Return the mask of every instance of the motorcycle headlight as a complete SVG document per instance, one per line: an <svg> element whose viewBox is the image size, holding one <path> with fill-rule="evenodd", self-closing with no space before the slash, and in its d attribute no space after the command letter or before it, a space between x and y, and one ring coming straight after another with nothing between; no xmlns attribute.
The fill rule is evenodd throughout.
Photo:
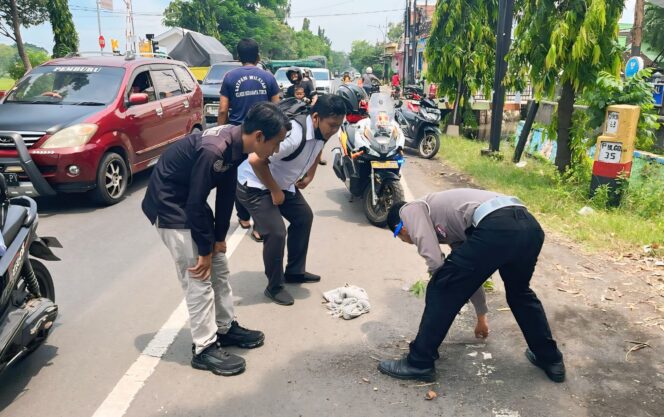
<svg viewBox="0 0 664 417"><path fill-rule="evenodd" d="M86 123L82 123L63 129L59 131L49 138L46 141L41 147L45 149L74 147L81 146L87 143L96 132L98 128L97 124Z"/></svg>

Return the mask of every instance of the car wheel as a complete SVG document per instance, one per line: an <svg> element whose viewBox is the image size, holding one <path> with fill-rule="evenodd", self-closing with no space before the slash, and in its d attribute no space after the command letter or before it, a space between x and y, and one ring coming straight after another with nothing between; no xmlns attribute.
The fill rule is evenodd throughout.
<svg viewBox="0 0 664 417"><path fill-rule="evenodd" d="M98 169L96 187L93 192L94 199L98 202L104 205L112 205L117 203L122 200L125 194L129 178L127 166L123 158L119 154L112 152L108 152L102 159Z"/></svg>

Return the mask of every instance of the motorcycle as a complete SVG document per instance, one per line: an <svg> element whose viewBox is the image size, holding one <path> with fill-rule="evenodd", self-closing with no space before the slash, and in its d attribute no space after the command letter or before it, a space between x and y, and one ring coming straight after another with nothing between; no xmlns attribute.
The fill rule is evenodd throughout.
<svg viewBox="0 0 664 417"><path fill-rule="evenodd" d="M397 103L397 109L395 113L395 118L406 136L405 143L407 147L415 149L422 158L429 159L433 158L439 152L441 132L439 126L441 119L441 113L435 102L426 98L419 101L406 101L405 105L402 103Z"/></svg>
<svg viewBox="0 0 664 417"><path fill-rule="evenodd" d="M424 97L424 93L422 87L418 85L406 85L404 88L404 95L405 99L410 100L420 100Z"/></svg>
<svg viewBox="0 0 664 417"><path fill-rule="evenodd" d="M11 365L32 352L45 342L51 330L58 313L58 307L55 303L54 281L45 265L33 258L38 258L49 261L60 261L50 249L63 247L56 238L37 236L38 217L36 201L26 196L8 198L6 182L4 176L0 175L0 220L5 252L0 259L0 373Z"/></svg>
<svg viewBox="0 0 664 417"><path fill-rule="evenodd" d="M365 118L354 125L347 124L343 126L340 135L341 146L333 149L333 169L338 178L342 180L353 196L364 198L364 212L370 223L379 227L385 227L388 212L392 205L404 199L404 192L400 182L400 170L404 162L402 150L405 142L403 133L394 119L394 104L389 94L383 93L372 94L369 104L369 118Z"/></svg>

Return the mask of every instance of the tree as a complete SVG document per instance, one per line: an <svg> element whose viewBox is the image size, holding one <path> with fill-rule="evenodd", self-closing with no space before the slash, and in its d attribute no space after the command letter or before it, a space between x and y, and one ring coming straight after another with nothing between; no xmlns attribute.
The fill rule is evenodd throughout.
<svg viewBox="0 0 664 417"><path fill-rule="evenodd" d="M624 0L571 0L563 2L544 2L536 0L518 0L515 9L517 22L512 49L508 55L510 77L507 82L518 89L522 89L527 79L532 83L537 100L545 95L553 98L557 84L561 86L557 117L557 136L558 144L555 164L562 174L570 167L572 150L570 134L575 96L587 86L595 82L600 71L605 70L617 75L622 67L621 52L617 42L618 22L623 10Z"/></svg>
<svg viewBox="0 0 664 417"><path fill-rule="evenodd" d="M641 53L641 47L643 36L643 24L644 14L645 0L636 0L635 6L634 23L632 30L632 45L631 52L632 56L639 56Z"/></svg>
<svg viewBox="0 0 664 417"><path fill-rule="evenodd" d="M323 55L329 58L330 52L330 46L325 43L326 42L319 37L308 30L304 30L294 33L294 38L296 46L297 56L299 58L305 58L309 56Z"/></svg>
<svg viewBox="0 0 664 417"><path fill-rule="evenodd" d="M366 67L370 66L376 69L375 74L379 79L382 75L382 71L380 63L383 49L380 45L373 45L363 39L359 41L353 41L351 51L349 56L352 66L356 68L360 71L364 71Z"/></svg>
<svg viewBox="0 0 664 417"><path fill-rule="evenodd" d="M302 27L302 31L310 31L310 21L308 18L304 18Z"/></svg>
<svg viewBox="0 0 664 417"><path fill-rule="evenodd" d="M388 24L388 28L387 37L390 42L399 42L404 33L404 25L403 21L398 23L390 23Z"/></svg>
<svg viewBox="0 0 664 417"><path fill-rule="evenodd" d="M425 55L428 63L427 78L431 81L437 83L442 94L455 99L454 124L461 124L462 113L459 109L462 98L466 98L465 104L472 93L482 89L487 96L491 90L494 73L496 41L495 30L498 11L497 0L441 0L437 4L433 19L431 33L425 49Z"/></svg>
<svg viewBox="0 0 664 417"><path fill-rule="evenodd" d="M48 13L54 36L54 40L53 57L57 58L65 56L70 53L78 51L78 35L75 29L71 13L68 5L67 0L50 0L47 4Z"/></svg>
<svg viewBox="0 0 664 417"><path fill-rule="evenodd" d="M48 52L40 48L38 49L33 49L31 48L26 50L26 53L29 59L31 68L40 65L50 59ZM12 79L17 80L23 76L27 72L24 64L21 58L17 54L13 63L8 69L8 74Z"/></svg>
<svg viewBox="0 0 664 417"><path fill-rule="evenodd" d="M643 32L643 40L657 51L660 51L664 49L664 24L664 8L648 3L645 10Z"/></svg>
<svg viewBox="0 0 664 417"><path fill-rule="evenodd" d="M328 64L330 71L338 71L340 72L346 69L349 65L348 55L346 53L339 51L330 51L330 58Z"/></svg>
<svg viewBox="0 0 664 417"><path fill-rule="evenodd" d="M46 21L48 15L45 6L47 0L0 0L0 34L16 42L19 55L27 72L32 68L30 61L24 46L20 30L21 26L27 28L34 25L38 25Z"/></svg>

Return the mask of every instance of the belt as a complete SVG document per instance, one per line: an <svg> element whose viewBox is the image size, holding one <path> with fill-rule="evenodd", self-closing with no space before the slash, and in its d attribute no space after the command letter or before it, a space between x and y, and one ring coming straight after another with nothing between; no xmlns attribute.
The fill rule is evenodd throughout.
<svg viewBox="0 0 664 417"><path fill-rule="evenodd" d="M509 196L500 196L487 201L478 206L473 215L472 222L473 227L475 227L488 215L500 209L507 207L512 207L516 206L521 207L526 207L517 197Z"/></svg>

